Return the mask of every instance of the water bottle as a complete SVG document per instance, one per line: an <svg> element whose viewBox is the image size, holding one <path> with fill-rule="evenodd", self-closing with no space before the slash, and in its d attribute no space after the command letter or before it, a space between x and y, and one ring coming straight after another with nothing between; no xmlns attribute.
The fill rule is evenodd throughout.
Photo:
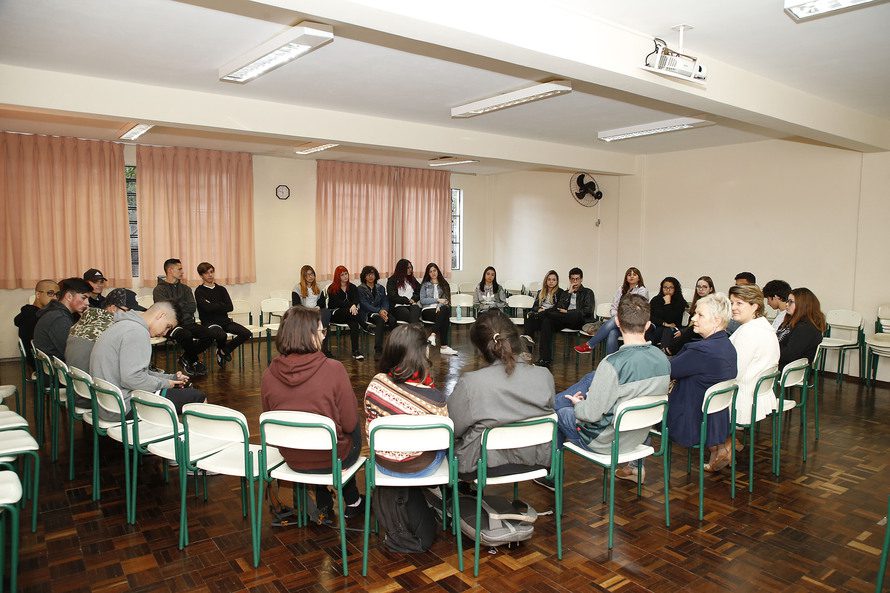
<svg viewBox="0 0 890 593"><path fill-rule="evenodd" d="M459 323L462 319L462 308L459 304L459 306L457 306L457 319Z"/></svg>

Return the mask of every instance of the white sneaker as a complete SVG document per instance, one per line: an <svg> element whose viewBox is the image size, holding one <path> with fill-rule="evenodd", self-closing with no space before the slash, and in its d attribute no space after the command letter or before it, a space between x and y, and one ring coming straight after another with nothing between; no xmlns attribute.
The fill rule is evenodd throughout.
<svg viewBox="0 0 890 593"><path fill-rule="evenodd" d="M435 347L436 345L436 334L430 334L430 335L427 340L430 346Z"/></svg>
<svg viewBox="0 0 890 593"><path fill-rule="evenodd" d="M444 345L440 347L440 353L446 355L451 355L455 356L459 354L456 350L446 345Z"/></svg>

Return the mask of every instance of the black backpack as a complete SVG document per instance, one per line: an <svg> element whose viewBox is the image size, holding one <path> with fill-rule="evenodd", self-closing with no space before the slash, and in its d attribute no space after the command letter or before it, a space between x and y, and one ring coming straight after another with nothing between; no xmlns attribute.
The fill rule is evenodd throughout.
<svg viewBox="0 0 890 593"><path fill-rule="evenodd" d="M384 542L391 551L403 553L418 553L428 551L435 539L437 529L437 518L427 503L421 487L376 487L373 494L373 508L378 521L385 531Z"/></svg>

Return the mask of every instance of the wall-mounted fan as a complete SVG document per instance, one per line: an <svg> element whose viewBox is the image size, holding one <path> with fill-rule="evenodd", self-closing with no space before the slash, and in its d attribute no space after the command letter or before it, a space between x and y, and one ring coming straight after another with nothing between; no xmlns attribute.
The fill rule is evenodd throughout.
<svg viewBox="0 0 890 593"><path fill-rule="evenodd" d="M603 192L600 189L592 174L585 172L579 172L572 175L570 182L570 192L574 200L583 206L588 207L594 206L603 196Z"/></svg>

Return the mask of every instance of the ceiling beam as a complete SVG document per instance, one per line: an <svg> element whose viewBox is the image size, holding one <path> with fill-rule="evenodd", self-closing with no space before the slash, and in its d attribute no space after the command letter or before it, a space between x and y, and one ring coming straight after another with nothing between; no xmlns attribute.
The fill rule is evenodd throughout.
<svg viewBox="0 0 890 593"><path fill-rule="evenodd" d="M399 0L247 0L251 2L283 8L330 24L343 23L547 72L563 77L616 89L644 97L775 130L790 137L797 136L853 150L868 152L890 150L890 121L838 104L698 53L710 72L706 88L664 78L641 69L645 55L653 49L652 37L572 10L571 2L541 2L537 0L452 0L445 9L442 4Z"/></svg>

